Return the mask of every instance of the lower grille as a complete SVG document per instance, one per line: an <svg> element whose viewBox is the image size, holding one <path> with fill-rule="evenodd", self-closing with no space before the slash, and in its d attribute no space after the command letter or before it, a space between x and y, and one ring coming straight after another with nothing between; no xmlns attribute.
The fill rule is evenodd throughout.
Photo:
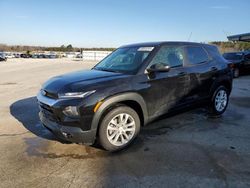
<svg viewBox="0 0 250 188"><path fill-rule="evenodd" d="M53 109L49 106L43 103L39 102L39 104L40 110L43 115L50 120L55 122L59 121L59 118L54 114Z"/></svg>

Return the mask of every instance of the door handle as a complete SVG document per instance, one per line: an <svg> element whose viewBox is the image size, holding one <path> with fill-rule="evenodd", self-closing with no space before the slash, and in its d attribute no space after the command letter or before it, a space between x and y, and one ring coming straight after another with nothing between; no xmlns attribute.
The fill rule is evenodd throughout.
<svg viewBox="0 0 250 188"><path fill-rule="evenodd" d="M213 67L212 66L211 71L217 71L218 70L217 67Z"/></svg>
<svg viewBox="0 0 250 188"><path fill-rule="evenodd" d="M179 72L178 75L183 76L187 74L186 72Z"/></svg>

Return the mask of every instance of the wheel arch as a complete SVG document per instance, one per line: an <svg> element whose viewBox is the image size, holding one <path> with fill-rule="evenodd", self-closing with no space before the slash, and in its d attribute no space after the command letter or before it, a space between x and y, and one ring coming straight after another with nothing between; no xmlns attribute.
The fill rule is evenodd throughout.
<svg viewBox="0 0 250 188"><path fill-rule="evenodd" d="M146 104L142 96L137 93L133 92L127 92L129 93L125 93L119 94L109 97L103 101L99 108L95 113L91 124L91 129L96 131L97 134L98 130L98 129L100 121L107 112L111 109L116 106L122 105L122 104L130 107L135 110L138 114L142 125L146 124L148 121L148 114Z"/></svg>
<svg viewBox="0 0 250 188"><path fill-rule="evenodd" d="M211 88L210 91L210 96L213 96L214 92L219 86L223 86L227 88L229 92L230 95L232 88L232 81L230 79L226 78L223 79L219 80L215 82L214 83Z"/></svg>

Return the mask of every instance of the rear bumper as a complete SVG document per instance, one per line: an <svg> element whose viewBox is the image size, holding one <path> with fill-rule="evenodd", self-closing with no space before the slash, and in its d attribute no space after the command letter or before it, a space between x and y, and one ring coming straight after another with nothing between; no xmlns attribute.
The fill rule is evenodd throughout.
<svg viewBox="0 0 250 188"><path fill-rule="evenodd" d="M87 145L91 145L94 144L95 140L96 130L92 130L84 131L80 128L78 127L74 127L66 126L62 125L59 123L54 122L45 117L41 111L39 114L39 116L41 121L45 128L46 128L49 130L56 136L63 140L75 143L82 143Z"/></svg>

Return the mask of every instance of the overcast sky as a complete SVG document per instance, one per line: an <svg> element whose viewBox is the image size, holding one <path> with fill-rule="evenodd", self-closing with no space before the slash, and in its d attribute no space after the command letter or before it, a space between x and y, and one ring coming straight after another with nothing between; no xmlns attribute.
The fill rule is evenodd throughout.
<svg viewBox="0 0 250 188"><path fill-rule="evenodd" d="M0 0L0 43L10 44L56 46L71 44L78 47L117 47L121 45L135 42L158 41L187 41L190 37L190 41L203 42L222 40L227 40L226 35L245 33L250 31L250 0L147 0Z"/></svg>

